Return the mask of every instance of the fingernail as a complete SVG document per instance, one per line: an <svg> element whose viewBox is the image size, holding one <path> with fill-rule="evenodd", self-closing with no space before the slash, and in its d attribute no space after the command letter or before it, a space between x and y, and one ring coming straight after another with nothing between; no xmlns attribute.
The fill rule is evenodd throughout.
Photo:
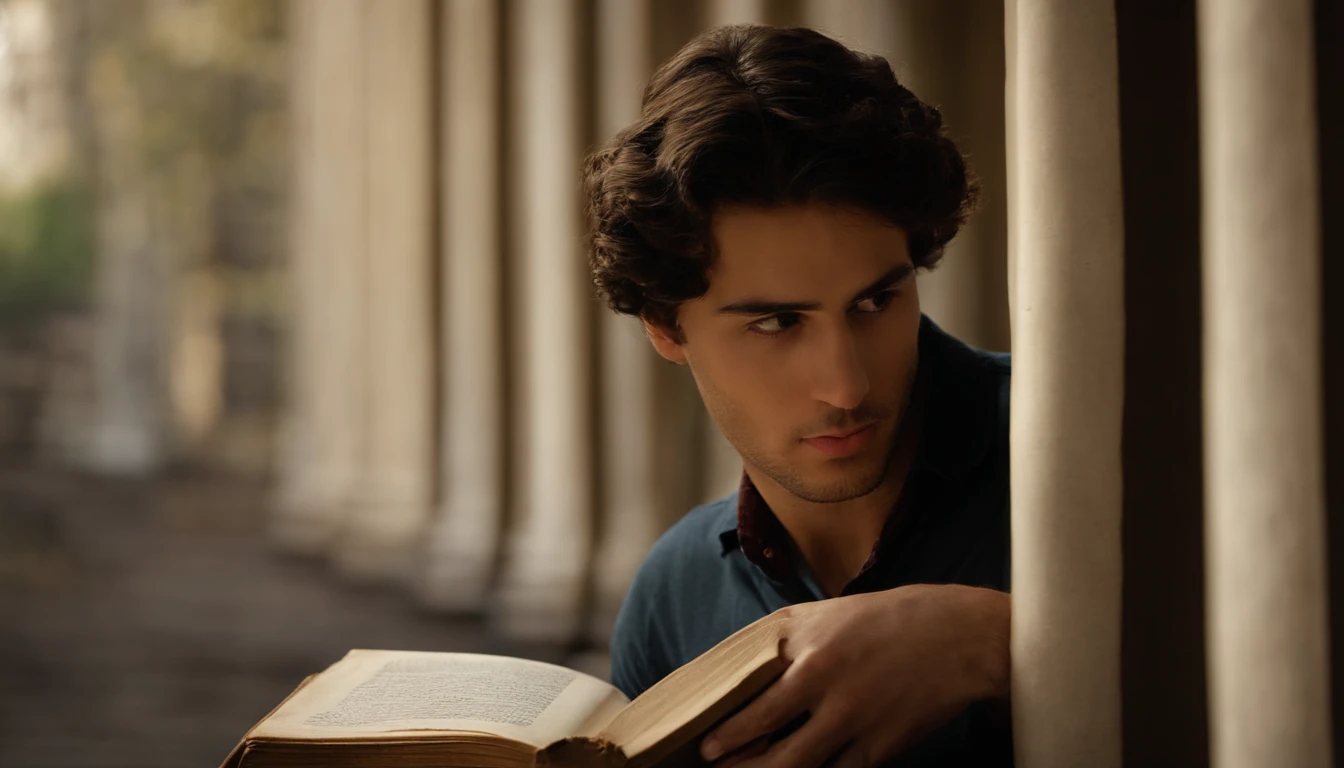
<svg viewBox="0 0 1344 768"><path fill-rule="evenodd" d="M701 749L702 757L707 761L713 761L717 759L721 756L723 751L720 743L715 737L708 737L702 742Z"/></svg>

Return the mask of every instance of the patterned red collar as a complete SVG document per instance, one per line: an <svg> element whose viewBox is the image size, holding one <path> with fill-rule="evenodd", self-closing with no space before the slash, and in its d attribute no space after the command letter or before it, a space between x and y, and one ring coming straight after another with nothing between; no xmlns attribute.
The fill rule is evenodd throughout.
<svg viewBox="0 0 1344 768"><path fill-rule="evenodd" d="M796 575L794 560L795 551L788 532L744 471L738 493L737 541L745 557L773 580L785 583ZM891 547L891 542L896 538L904 518L903 509L906 493L902 492L888 517L878 538L855 579L868 572Z"/></svg>

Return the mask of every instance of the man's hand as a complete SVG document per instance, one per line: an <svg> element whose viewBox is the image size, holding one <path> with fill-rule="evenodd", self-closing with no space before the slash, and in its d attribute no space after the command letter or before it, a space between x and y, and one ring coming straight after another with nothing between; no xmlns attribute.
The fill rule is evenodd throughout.
<svg viewBox="0 0 1344 768"><path fill-rule="evenodd" d="M984 699L1007 699L1009 688L1008 644L1010 597L1006 593L956 585L913 585L887 591L863 594L788 607L780 651L789 665L779 679L741 711L722 724L701 743L702 756L711 762L729 754L721 765L742 768L814 768L834 757L832 768L858 768L880 764L957 715L967 705ZM768 737L806 713L811 714L797 731L769 746Z"/></svg>

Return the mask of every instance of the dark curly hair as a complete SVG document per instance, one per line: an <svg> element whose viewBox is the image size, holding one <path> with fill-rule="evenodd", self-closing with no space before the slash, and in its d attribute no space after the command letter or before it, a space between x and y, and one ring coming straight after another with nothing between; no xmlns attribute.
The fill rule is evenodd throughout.
<svg viewBox="0 0 1344 768"><path fill-rule="evenodd" d="M885 58L859 53L811 29L746 25L715 28L696 37L656 71L645 91L641 117L585 160L584 181L590 225L590 269L599 294L616 312L636 315L677 333L676 310L681 303L705 294L714 253L710 219L718 209L735 204L770 206L816 202L852 206L869 211L906 230L915 267L931 268L975 206L979 186L943 128L940 113L899 84Z"/></svg>

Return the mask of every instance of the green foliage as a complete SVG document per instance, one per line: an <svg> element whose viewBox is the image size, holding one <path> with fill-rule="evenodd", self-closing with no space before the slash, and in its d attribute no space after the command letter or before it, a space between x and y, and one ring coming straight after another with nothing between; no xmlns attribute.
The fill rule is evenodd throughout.
<svg viewBox="0 0 1344 768"><path fill-rule="evenodd" d="M82 304L87 298L92 270L92 213L88 191L81 184L65 180L0 200L0 331L29 325L52 311Z"/></svg>

